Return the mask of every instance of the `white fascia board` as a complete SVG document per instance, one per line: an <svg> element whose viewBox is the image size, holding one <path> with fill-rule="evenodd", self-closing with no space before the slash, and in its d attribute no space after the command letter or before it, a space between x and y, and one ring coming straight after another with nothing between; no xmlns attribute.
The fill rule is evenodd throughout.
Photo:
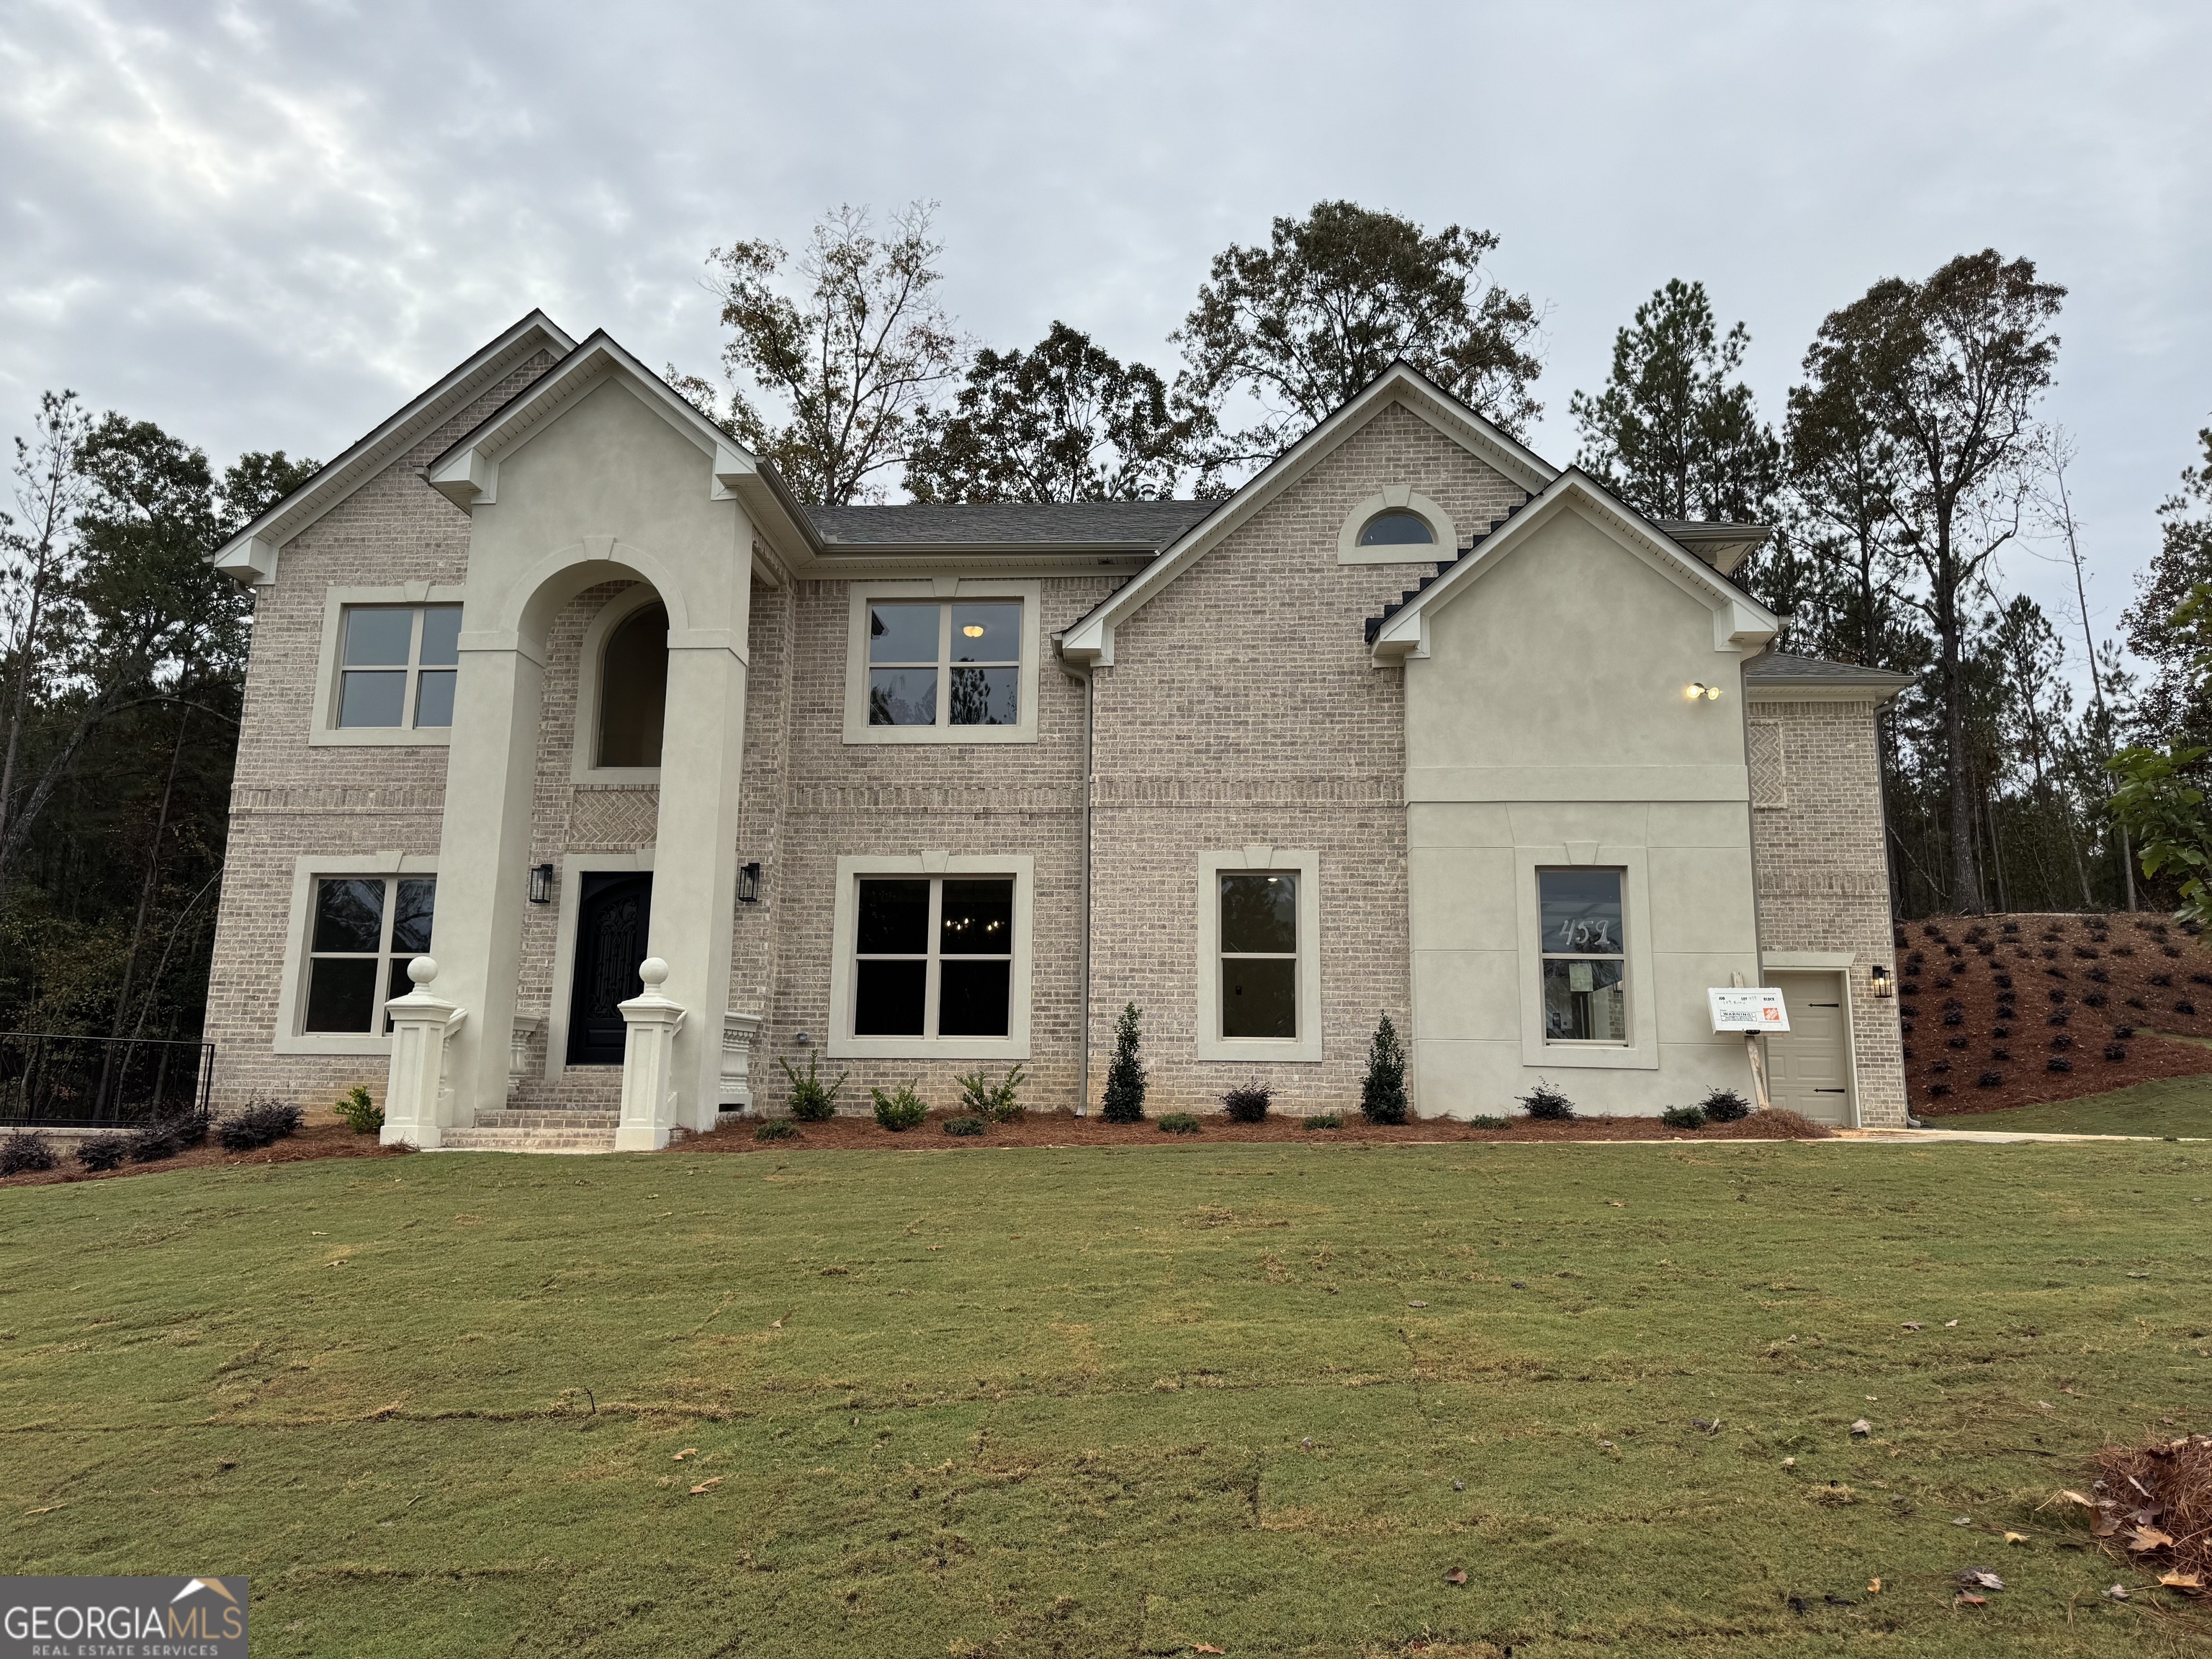
<svg viewBox="0 0 2212 1659"><path fill-rule="evenodd" d="M1717 576L1711 568L1577 469L1571 466L1502 527L1389 617L1378 632L1370 653L1377 664L1427 653L1426 613L1430 607L1496 567L1502 556L1573 501L1583 507L1594 524L1714 611L1714 649L1746 656L1757 654L1779 629L1779 620L1764 607Z"/></svg>
<svg viewBox="0 0 2212 1659"><path fill-rule="evenodd" d="M1401 360L1395 362L1166 549L1144 571L1066 632L1062 654L1079 662L1112 665L1114 629L1299 478L1361 427L1382 403L1397 401L1530 493L1542 489L1560 475L1555 468Z"/></svg>
<svg viewBox="0 0 2212 1659"><path fill-rule="evenodd" d="M278 553L283 545L335 507L460 406L473 400L519 363L543 349L562 357L573 350L575 342L540 311L533 310L319 471L301 486L257 517L210 556L210 563L244 585L258 586L273 582Z"/></svg>

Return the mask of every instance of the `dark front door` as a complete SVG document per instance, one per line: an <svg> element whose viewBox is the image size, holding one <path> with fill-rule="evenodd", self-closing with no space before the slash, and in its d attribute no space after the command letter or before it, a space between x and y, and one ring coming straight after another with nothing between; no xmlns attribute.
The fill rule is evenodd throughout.
<svg viewBox="0 0 2212 1659"><path fill-rule="evenodd" d="M651 873L605 872L583 874L576 942L566 1062L569 1065L621 1065L624 1057L626 1028L618 1005L643 993L638 969L647 952L652 887Z"/></svg>

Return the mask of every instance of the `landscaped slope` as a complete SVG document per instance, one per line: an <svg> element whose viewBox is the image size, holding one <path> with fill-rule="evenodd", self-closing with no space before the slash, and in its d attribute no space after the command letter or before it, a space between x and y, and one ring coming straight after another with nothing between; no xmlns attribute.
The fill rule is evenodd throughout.
<svg viewBox="0 0 2212 1659"><path fill-rule="evenodd" d="M1912 923L1898 929L1899 1006L1911 1108L1923 1117L1993 1110L2099 1093L2160 1078L2212 1073L2212 950L2160 915L1999 915Z"/></svg>
<svg viewBox="0 0 2212 1659"><path fill-rule="evenodd" d="M2100 1443L2199 1427L2212 1383L2208 1162L2190 1147L1893 1146L1827 1142L1781 1146L1176 1148L572 1160L449 1155L197 1171L0 1192L0 1571L250 1573L256 1656L965 1656L1498 1654L2177 1655L2204 1627L2100 1595L2150 1577L2097 1553L2052 1493L2082 1482ZM1955 1573L1992 1566L2010 1586L1978 1609L1954 1607Z"/></svg>

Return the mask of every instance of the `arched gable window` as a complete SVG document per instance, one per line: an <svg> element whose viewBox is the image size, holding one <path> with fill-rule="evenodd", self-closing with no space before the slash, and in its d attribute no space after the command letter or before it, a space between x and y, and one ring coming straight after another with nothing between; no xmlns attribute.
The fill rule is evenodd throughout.
<svg viewBox="0 0 2212 1659"><path fill-rule="evenodd" d="M597 766L603 768L655 768L660 764L666 696L668 617L664 605L657 602L641 606L621 622L609 635L601 655L598 708Z"/></svg>
<svg viewBox="0 0 2212 1659"><path fill-rule="evenodd" d="M1434 545L1437 540L1433 528L1423 516L1406 508L1394 508L1376 514L1364 526L1358 538L1358 546Z"/></svg>

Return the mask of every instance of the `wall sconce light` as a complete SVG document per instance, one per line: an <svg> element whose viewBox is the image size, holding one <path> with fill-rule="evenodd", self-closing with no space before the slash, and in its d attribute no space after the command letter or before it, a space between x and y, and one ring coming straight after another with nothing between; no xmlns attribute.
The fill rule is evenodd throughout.
<svg viewBox="0 0 2212 1659"><path fill-rule="evenodd" d="M551 902L555 881L555 866L549 862L532 866L529 872L528 899L532 904L543 905Z"/></svg>
<svg viewBox="0 0 2212 1659"><path fill-rule="evenodd" d="M758 902L762 866L757 860L741 865L738 872L736 896L739 903L755 903Z"/></svg>
<svg viewBox="0 0 2212 1659"><path fill-rule="evenodd" d="M1894 986L1890 969L1876 964L1870 970L1873 995L1879 1000L1889 1000L1894 996Z"/></svg>
<svg viewBox="0 0 2212 1659"><path fill-rule="evenodd" d="M1717 701L1722 695L1722 688L1717 685L1710 685L1701 683L1694 683L1686 689L1685 696L1691 701L1701 700Z"/></svg>

